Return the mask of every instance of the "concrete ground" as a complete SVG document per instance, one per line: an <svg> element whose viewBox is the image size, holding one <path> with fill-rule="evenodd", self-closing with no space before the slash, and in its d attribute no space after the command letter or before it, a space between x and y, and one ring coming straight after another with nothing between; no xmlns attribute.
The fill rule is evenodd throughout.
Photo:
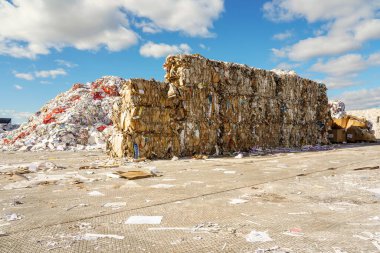
<svg viewBox="0 0 380 253"><path fill-rule="evenodd" d="M90 152L0 153L0 252L202 252L330 252L334 253L353 252L380 252L380 168L380 145L357 145L328 151L284 154L265 156L246 157L242 159L220 158L202 160L182 159L175 161L161 161L130 163L109 160L103 153ZM142 170L147 171L153 167L162 172L162 176L131 181L115 177L114 171ZM60 167L49 171L27 172L25 168L38 161L48 161ZM145 222L156 224L131 224L130 216L159 216ZM79 170L79 166L88 166L98 164L97 168Z"/></svg>

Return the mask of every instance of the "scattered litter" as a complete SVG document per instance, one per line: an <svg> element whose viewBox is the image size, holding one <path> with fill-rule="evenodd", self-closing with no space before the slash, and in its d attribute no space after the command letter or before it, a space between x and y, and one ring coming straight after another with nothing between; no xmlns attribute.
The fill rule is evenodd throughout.
<svg viewBox="0 0 380 253"><path fill-rule="evenodd" d="M221 227L216 223L209 222L207 223L203 223L195 225L192 229L192 232L201 232L214 233L218 233L221 229Z"/></svg>
<svg viewBox="0 0 380 253"><path fill-rule="evenodd" d="M319 145L311 146L313 145L308 145L300 148L268 148L254 147L251 149L249 154L255 156L261 156L279 154L287 153L294 154L292 153L310 152L327 151L332 150L336 148L336 145Z"/></svg>
<svg viewBox="0 0 380 253"><path fill-rule="evenodd" d="M183 242L184 240L182 237L181 239L175 240L169 243L172 245L177 245Z"/></svg>
<svg viewBox="0 0 380 253"><path fill-rule="evenodd" d="M109 239L113 239L122 240L126 237L122 236L109 234L98 234L86 233L86 234L78 236L76 239L79 240L94 240L106 238Z"/></svg>
<svg viewBox="0 0 380 253"><path fill-rule="evenodd" d="M172 161L178 161L180 159L176 156L173 156L171 160Z"/></svg>
<svg viewBox="0 0 380 253"><path fill-rule="evenodd" d="M274 247L273 247L265 249L260 249L260 248L255 251L255 253L290 253L294 252L290 249L285 248L281 248L277 246L276 246Z"/></svg>
<svg viewBox="0 0 380 253"><path fill-rule="evenodd" d="M352 236L363 240L370 241L380 252L380 232L370 233L372 232L361 232L360 235L354 235Z"/></svg>
<svg viewBox="0 0 380 253"><path fill-rule="evenodd" d="M246 236L246 240L249 242L253 242L251 243L258 242L264 242L273 241L266 232L262 232L254 230L253 230Z"/></svg>
<svg viewBox="0 0 380 253"><path fill-rule="evenodd" d="M111 173L106 173L105 176L109 178L120 178L121 176L117 174Z"/></svg>
<svg viewBox="0 0 380 253"><path fill-rule="evenodd" d="M79 167L79 170L91 170L98 169L100 168L96 166L92 166L87 165Z"/></svg>
<svg viewBox="0 0 380 253"><path fill-rule="evenodd" d="M170 188L175 187L175 185L167 184L155 184L157 185L152 185L149 187L159 189L161 188L162 189L166 189Z"/></svg>
<svg viewBox="0 0 380 253"><path fill-rule="evenodd" d="M90 196L106 196L104 194L98 191L92 191L87 194Z"/></svg>
<svg viewBox="0 0 380 253"><path fill-rule="evenodd" d="M157 225L161 223L163 216L130 216L125 223L126 224L142 224Z"/></svg>
<svg viewBox="0 0 380 253"><path fill-rule="evenodd" d="M162 173L155 167L149 167L149 170L152 175L156 176L160 173Z"/></svg>
<svg viewBox="0 0 380 253"><path fill-rule="evenodd" d="M140 185L133 181L128 181L119 188L136 188L141 187Z"/></svg>
<svg viewBox="0 0 380 253"><path fill-rule="evenodd" d="M125 178L129 180L133 180L152 177L155 176L151 173L149 173L142 171L126 171L128 172L121 171L117 171L117 174L121 176L119 177Z"/></svg>
<svg viewBox="0 0 380 253"><path fill-rule="evenodd" d="M21 220L22 218L22 216L15 213L13 213L11 214L5 215L5 220L8 221L12 221Z"/></svg>
<svg viewBox="0 0 380 253"><path fill-rule="evenodd" d="M107 203L102 206L105 207L115 209L120 209L122 207L126 206L127 203L125 202L114 202L110 203Z"/></svg>
<svg viewBox="0 0 380 253"><path fill-rule="evenodd" d="M204 239L200 236L196 236L192 238L195 240L200 240Z"/></svg>
<svg viewBox="0 0 380 253"><path fill-rule="evenodd" d="M286 235L298 237L302 236L305 234L301 231L303 230L299 228L292 228L287 231L283 232L284 235Z"/></svg>
<svg viewBox="0 0 380 253"><path fill-rule="evenodd" d="M373 189L365 189L368 191L374 193L379 196L380 196L380 188L375 188Z"/></svg>
<svg viewBox="0 0 380 253"><path fill-rule="evenodd" d="M78 207L86 207L90 205L86 204L81 203L81 204L74 205L66 209L66 211L68 211Z"/></svg>
<svg viewBox="0 0 380 253"><path fill-rule="evenodd" d="M306 215L311 213L308 212L294 212L290 213L287 214L291 215Z"/></svg>
<svg viewBox="0 0 380 253"><path fill-rule="evenodd" d="M241 159L245 156L241 153L240 153L233 158L237 159Z"/></svg>
<svg viewBox="0 0 380 253"><path fill-rule="evenodd" d="M232 205L238 204L242 204L248 202L248 200L240 199L231 199L229 203L230 204L234 204Z"/></svg>
<svg viewBox="0 0 380 253"><path fill-rule="evenodd" d="M43 174L37 174L35 177L31 178L24 178L28 180L26 180L15 182L4 186L3 189L6 190L16 189L29 188L40 185L55 184L58 182L70 180L79 180L83 182L91 182L95 179L90 179L85 177L78 174L49 175Z"/></svg>
<svg viewBox="0 0 380 253"><path fill-rule="evenodd" d="M332 247L334 251L334 253L349 253L347 251L340 249L342 248L336 247Z"/></svg>
<svg viewBox="0 0 380 253"><path fill-rule="evenodd" d="M152 228L148 228L148 231L159 231L174 230L180 230L187 231L185 230L191 231L192 228L188 227L154 227Z"/></svg>

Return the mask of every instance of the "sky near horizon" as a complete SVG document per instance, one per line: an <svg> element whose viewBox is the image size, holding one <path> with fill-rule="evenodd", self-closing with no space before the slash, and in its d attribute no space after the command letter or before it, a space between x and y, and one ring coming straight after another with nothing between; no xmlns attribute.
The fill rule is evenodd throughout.
<svg viewBox="0 0 380 253"><path fill-rule="evenodd" d="M236 62L268 70L276 68L294 70L301 76L327 84L329 99L343 99L348 109L380 108L380 0L159 0L12 0L0 0L0 117L11 117L18 123L25 121L29 116L58 94L67 90L75 83L89 82L106 75L113 75L125 78L140 78L163 80L164 76L163 64L168 54L187 53L198 53L208 58L231 62Z"/></svg>

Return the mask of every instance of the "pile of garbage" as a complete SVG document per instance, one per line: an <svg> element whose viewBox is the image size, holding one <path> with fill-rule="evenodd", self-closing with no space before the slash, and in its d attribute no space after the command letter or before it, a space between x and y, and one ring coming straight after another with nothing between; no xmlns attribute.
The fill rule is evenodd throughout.
<svg viewBox="0 0 380 253"><path fill-rule="evenodd" d="M16 124L0 124L0 134L8 131L12 131L20 127L20 125Z"/></svg>
<svg viewBox="0 0 380 253"><path fill-rule="evenodd" d="M343 101L338 100L334 100L329 102L330 111L332 118L338 119L342 118L346 116L345 105Z"/></svg>
<svg viewBox="0 0 380 253"><path fill-rule="evenodd" d="M332 120L330 124L331 128L329 132L329 138L331 142L336 143L342 143L349 142L353 143L358 142L375 142L376 140L373 129L373 125L370 121L365 118L359 117L354 116L346 113L345 109L345 105L343 101L336 100L329 103L330 111L332 118Z"/></svg>
<svg viewBox="0 0 380 253"><path fill-rule="evenodd" d="M93 82L84 84L77 83L69 90L60 94L45 105L30 118L28 122L21 125L18 129L8 132L0 133L0 150L9 151L18 151L62 150L84 150L105 149L105 141L113 130L111 117L113 104L120 98L119 90L125 80L119 77L105 76Z"/></svg>

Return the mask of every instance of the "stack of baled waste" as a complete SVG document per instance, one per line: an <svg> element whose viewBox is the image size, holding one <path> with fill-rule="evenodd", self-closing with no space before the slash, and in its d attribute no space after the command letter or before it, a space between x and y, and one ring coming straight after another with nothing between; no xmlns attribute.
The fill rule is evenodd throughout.
<svg viewBox="0 0 380 253"><path fill-rule="evenodd" d="M345 109L345 103L339 100L335 100L330 102L329 103L332 120L330 125L332 129L329 135L330 140L337 143L346 142L372 142L376 141L375 133L372 128L373 128L373 123L364 117L360 117L352 115L347 113Z"/></svg>
<svg viewBox="0 0 380 253"><path fill-rule="evenodd" d="M244 65L210 60L198 55L181 55L168 57L165 64L166 72L166 81L176 88L178 98L182 101L187 117L183 127L184 131L184 147L191 147L200 142L204 153L241 151L247 150L253 146L268 147L294 147L327 143L328 104L325 85L302 78L292 73L279 73L253 68ZM205 93L204 97L194 97L198 93ZM190 149L183 153L189 154L194 150ZM195 135L193 129L200 133ZM211 136L216 135L215 141Z"/></svg>
<svg viewBox="0 0 380 253"><path fill-rule="evenodd" d="M33 151L46 150L79 150L104 149L106 140L112 131L112 123L111 116L113 103L120 99L119 93L121 85L125 80L119 77L105 76L91 83L83 84L74 84L70 90L60 94L45 105L30 118L28 122L21 125L17 130L4 133L0 142L0 150L29 150Z"/></svg>
<svg viewBox="0 0 380 253"><path fill-rule="evenodd" d="M164 65L166 70L165 83L153 83L133 80L126 88L122 88L122 101L115 107L113 120L115 125L119 125L118 130L111 138L108 147L110 155L121 157L126 156L138 158L143 157L153 157L162 158L172 156L189 156L195 154L224 154L240 151L246 151L255 146L266 148L275 147L300 147L304 145L328 144L327 124L330 119L325 85L301 78L294 73L283 72L279 73L252 68L244 65L209 60L199 55L178 55L168 57ZM144 89L152 89L157 86L161 89L152 93L162 102L159 106L149 101L147 105L134 102L132 107L130 101L148 101L146 90L140 91L138 83L147 84ZM150 129L150 122L156 121L161 123L161 137L156 134L156 128ZM143 120L144 114L148 115L151 110L157 110L154 121L152 117ZM131 124L143 125L147 126L141 132L130 127ZM148 133L157 135L156 140L149 138ZM142 110L141 114L134 116L132 115ZM136 138L143 138L139 143ZM116 122L127 122L122 125ZM130 118L137 122L131 123Z"/></svg>
<svg viewBox="0 0 380 253"><path fill-rule="evenodd" d="M168 97L169 87L168 85L153 80L131 79L124 82L120 92L121 96L120 100L113 105L113 112L114 132L109 140L108 147L108 151L112 156L121 157L127 156L136 158L147 157L167 158L179 153L178 123L184 116L181 110L177 99Z"/></svg>

